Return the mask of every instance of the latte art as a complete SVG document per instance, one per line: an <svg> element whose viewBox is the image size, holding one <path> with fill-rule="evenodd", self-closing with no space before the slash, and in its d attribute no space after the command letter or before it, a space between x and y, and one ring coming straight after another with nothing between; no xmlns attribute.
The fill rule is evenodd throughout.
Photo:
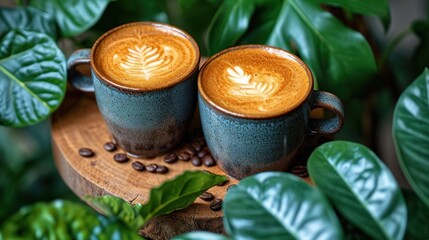
<svg viewBox="0 0 429 240"><path fill-rule="evenodd" d="M111 32L106 33L96 44L92 53L93 57L93 70L109 81L118 86L142 90L161 89L172 85L188 77L198 65L199 57L199 52L198 47L192 38L179 30L169 26L160 24L136 23L126 25Z"/></svg>
<svg viewBox="0 0 429 240"><path fill-rule="evenodd" d="M232 50L223 52L208 60L201 71L199 77L199 82L203 95L220 108L232 113L254 117L272 116L286 112L293 108L307 96L312 86L310 79L311 75L301 63L294 59L294 56L282 50L269 48L238 48Z"/></svg>
<svg viewBox="0 0 429 240"><path fill-rule="evenodd" d="M117 53L113 57L113 61L114 65L118 65L122 68L125 73L147 80L152 76L156 75L157 72L160 76L164 72L168 71L169 64L171 63L174 57L174 53L169 53L170 48L165 46L161 47L152 47L144 45L140 47L136 45L132 48L128 48L128 52L125 56L124 61Z"/></svg>

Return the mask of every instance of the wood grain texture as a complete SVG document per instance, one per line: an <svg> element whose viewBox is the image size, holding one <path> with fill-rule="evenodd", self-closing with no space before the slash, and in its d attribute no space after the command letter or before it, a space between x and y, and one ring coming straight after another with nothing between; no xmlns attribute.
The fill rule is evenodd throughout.
<svg viewBox="0 0 429 240"><path fill-rule="evenodd" d="M112 140L97 107L94 95L71 90L67 92L66 98L59 110L52 116L52 132L54 156L57 168L67 185L79 196L91 195L95 196L110 195L118 196L131 203L144 203L148 201L150 189L180 174L186 170L206 170L216 174L225 175L218 167L195 167L189 162L178 161L172 164L165 163L162 156L152 159L137 159L131 158L127 163L118 163L113 160L113 154L122 152L121 148L111 153L104 150L103 144ZM198 198L190 207L152 220L142 231L147 236L154 239L167 239L178 234L194 230L206 230L219 233L223 232L222 219L222 211L212 211L209 207L209 203ZM132 169L131 164L135 159L146 164L154 163L167 166L170 171L166 174L155 174L145 171L139 172ZM208 191L216 197L223 199L229 185L236 184L238 180L231 179L223 186L215 186ZM90 148L96 153L93 157L87 158L81 157L78 153L78 149L83 147ZM196 116L193 125L198 125L198 120ZM182 145L176 150L179 151Z"/></svg>

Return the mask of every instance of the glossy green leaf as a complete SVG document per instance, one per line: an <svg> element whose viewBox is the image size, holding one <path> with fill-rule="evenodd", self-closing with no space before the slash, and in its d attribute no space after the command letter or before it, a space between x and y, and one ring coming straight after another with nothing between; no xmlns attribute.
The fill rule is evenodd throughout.
<svg viewBox="0 0 429 240"><path fill-rule="evenodd" d="M234 239L342 239L343 235L340 225L332 207L319 190L309 185L301 179L293 175L280 172L264 172L241 180L239 184L229 190L224 200L223 206L225 231Z"/></svg>
<svg viewBox="0 0 429 240"><path fill-rule="evenodd" d="M136 231L140 229L143 225L143 216L139 215L138 209L142 206L139 204L133 205L119 197L108 195L99 197L91 196L86 196L84 199L88 204L92 206L96 209L101 213L107 216L111 216L115 217L119 219L123 222L130 228Z"/></svg>
<svg viewBox="0 0 429 240"><path fill-rule="evenodd" d="M334 205L345 218L374 239L402 239L405 231L407 210L400 189L390 171L371 150L364 146L359 144L345 141L334 141L322 145L314 150L309 159L308 164L309 175L314 183L330 198Z"/></svg>
<svg viewBox="0 0 429 240"><path fill-rule="evenodd" d="M176 210L186 208L195 201L195 199L210 188L228 180L225 176L217 175L202 171L186 171L173 179L167 181L155 188L151 189L148 202L141 206L139 213L143 216L144 224L154 217L166 214Z"/></svg>
<svg viewBox="0 0 429 240"><path fill-rule="evenodd" d="M218 184L226 181L226 177L202 171L185 171L184 173L163 183L159 186L151 189L148 203L142 204L138 204L132 205L124 200L113 196L93 197L89 196L85 198L87 202L98 209L104 214L111 216L115 216L119 218L131 228L137 230L141 228L154 217L167 214L173 211L185 208L192 204L201 193Z"/></svg>
<svg viewBox="0 0 429 240"><path fill-rule="evenodd" d="M212 20L209 27L208 32L208 38L207 36L209 54L212 55L226 48L233 46L237 44L240 38L249 27L250 20L252 15L254 11L254 5L253 1L245 0L225 0L221 5Z"/></svg>
<svg viewBox="0 0 429 240"><path fill-rule="evenodd" d="M387 24L390 20L390 15L389 4L387 0L379 0L375 1L371 0L312 0L321 3L340 7L348 11L365 15L369 15L378 16Z"/></svg>
<svg viewBox="0 0 429 240"><path fill-rule="evenodd" d="M37 123L48 117L52 112L56 110L61 103L64 97L66 85L66 61L64 55L53 40L47 35L40 33L18 30L14 30L0 38L0 124L15 127L19 127L26 126Z"/></svg>
<svg viewBox="0 0 429 240"><path fill-rule="evenodd" d="M57 34L55 22L52 16L41 11L35 8L29 7L20 7L14 8L0 7L0 36L14 29L18 29L44 33L50 36L54 39L57 39Z"/></svg>
<svg viewBox="0 0 429 240"><path fill-rule="evenodd" d="M69 201L61 200L57 200L50 203L38 203L24 207L19 211L6 220L0 228L0 239L76 239L80 240L93 239L142 239L141 237L118 221L113 218L107 218L98 215L91 209L84 205L74 203Z"/></svg>
<svg viewBox="0 0 429 240"><path fill-rule="evenodd" d="M425 240L429 239L429 209L418 197L415 193L411 191L405 190L403 193L406 203L408 212L406 233L404 239Z"/></svg>
<svg viewBox="0 0 429 240"><path fill-rule="evenodd" d="M215 51L226 48L234 44L254 43L275 46L291 51L301 57L310 67L321 89L331 91L343 99L348 99L365 86L377 72L377 68L372 50L364 37L358 32L348 28L331 14L323 9L317 4L311 1L293 0L268 0L264 1L255 1L255 8L252 15L247 6L235 9L241 6L236 3L237 7L220 8L209 31L209 36L216 36L221 40L211 41L214 37L209 37L209 48ZM236 14L237 12L247 14Z"/></svg>
<svg viewBox="0 0 429 240"><path fill-rule="evenodd" d="M402 93L396 105L393 118L393 133L395 145L401 169L411 186L424 203L429 207L429 180L428 176L429 168L429 82L429 69L425 69L423 73Z"/></svg>
<svg viewBox="0 0 429 240"><path fill-rule="evenodd" d="M74 36L81 33L85 31L95 24L101 16L109 2L109 0L71 0L67 1L59 0L31 0L30 5L35 7L41 10L54 15L58 26L63 36Z"/></svg>
<svg viewBox="0 0 429 240"><path fill-rule="evenodd" d="M232 239L223 235L209 232L195 231L197 232L191 232L180 235L172 238L172 240L228 240Z"/></svg>

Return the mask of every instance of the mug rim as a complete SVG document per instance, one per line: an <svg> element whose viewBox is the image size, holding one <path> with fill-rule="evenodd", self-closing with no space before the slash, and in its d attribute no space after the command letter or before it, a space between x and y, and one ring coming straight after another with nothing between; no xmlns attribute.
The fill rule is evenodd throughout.
<svg viewBox="0 0 429 240"><path fill-rule="evenodd" d="M217 53L205 61L201 67L198 76L198 92L201 96L204 101L213 108L222 113L230 116L245 119L270 119L280 117L284 115L294 111L307 102L309 97L313 90L314 82L313 74L307 64L304 63L303 60L294 54L286 50L276 47L266 45L256 44L247 44L245 45L240 45L228 48ZM249 48L255 48L273 51L288 55L290 57L295 61L301 65L307 74L309 83L309 85L305 92L304 97L294 104L284 108L284 110L278 113L274 114L269 113L264 115L258 114L248 114L238 113L224 108L215 103L205 92L202 85L202 75L204 71L206 66L212 61L221 55L229 52Z"/></svg>
<svg viewBox="0 0 429 240"><path fill-rule="evenodd" d="M163 90L171 88L178 85L183 82L190 78L199 68L199 64L201 56L200 50L198 45L192 36L187 32L172 25L163 23L148 21L137 21L123 24L113 28L102 34L95 42L91 47L90 60L90 67L92 72L104 83L124 91L137 92L150 92ZM194 62L192 64L192 70L186 75L182 78L167 85L166 86L148 89L143 89L135 87L126 86L118 83L111 80L106 76L101 73L95 64L95 60L94 62L93 59L95 52L99 44L106 38L115 32L124 28L137 25L151 25L157 28L165 29L173 31L179 34L189 41L194 48L196 53L196 57Z"/></svg>

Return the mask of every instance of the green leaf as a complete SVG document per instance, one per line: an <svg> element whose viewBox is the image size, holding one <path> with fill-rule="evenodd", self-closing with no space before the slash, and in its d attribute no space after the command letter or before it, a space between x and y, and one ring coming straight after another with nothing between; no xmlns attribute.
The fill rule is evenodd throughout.
<svg viewBox="0 0 429 240"><path fill-rule="evenodd" d="M101 16L109 2L109 0L71 0L67 1L59 0L31 0L30 5L54 15L58 26L59 26L62 35L67 37L74 36L81 33L85 31L95 24Z"/></svg>
<svg viewBox="0 0 429 240"><path fill-rule="evenodd" d="M91 209L83 205L64 200L57 200L50 203L38 203L28 206L22 208L8 219L4 223L0 228L0 239L93 239L143 239L133 231L127 228L121 223L112 218L106 218L99 216Z"/></svg>
<svg viewBox="0 0 429 240"><path fill-rule="evenodd" d="M0 124L15 127L19 127L31 125L39 122L46 118L54 111L58 108L64 98L66 86L66 61L64 55L53 40L45 34L20 30L13 30L0 39Z"/></svg>
<svg viewBox="0 0 429 240"><path fill-rule="evenodd" d="M20 7L14 8L0 7L0 36L1 36L9 31L14 29L18 29L44 33L55 39L57 38L57 34L55 22L52 16L32 7Z"/></svg>
<svg viewBox="0 0 429 240"><path fill-rule="evenodd" d="M293 175L279 172L264 172L241 180L239 184L229 190L224 200L223 206L225 231L234 239L343 239L343 234L337 218L332 207L318 189L312 187L301 179Z"/></svg>
<svg viewBox="0 0 429 240"><path fill-rule="evenodd" d="M426 240L429 239L429 209L418 197L415 193L411 191L405 190L403 193L406 203L408 212L406 233L404 239Z"/></svg>
<svg viewBox="0 0 429 240"><path fill-rule="evenodd" d="M229 238L223 235L209 232L195 231L197 232L191 232L180 235L172 238L172 240L203 240L201 239L208 240L229 240L232 238Z"/></svg>
<svg viewBox="0 0 429 240"><path fill-rule="evenodd" d="M202 171L185 171L184 173L170 180L155 188L151 189L150 194L149 201L139 209L139 213L143 216L144 224L154 217L166 214L176 210L185 208L194 202L197 197L210 188L228 180L225 176L217 175Z"/></svg>
<svg viewBox="0 0 429 240"><path fill-rule="evenodd" d="M379 0L375 1L371 0L313 0L320 3L321 3L330 5L340 7L348 11L365 15L369 15L378 16L387 24L390 20L390 15L389 4L387 0Z"/></svg>
<svg viewBox="0 0 429 240"><path fill-rule="evenodd" d="M393 117L393 133L395 145L401 169L413 189L423 202L429 207L429 179L427 175L429 171L429 93L429 69L425 69L423 73L402 93L396 105Z"/></svg>
<svg viewBox="0 0 429 240"><path fill-rule="evenodd" d="M346 27L337 19L314 2L298 0L268 0L264 1L255 1L255 9L249 19L249 3L241 9L235 9L241 5L220 8L209 31L209 35L220 39L216 41L209 41L209 48L217 51L229 47L232 43L239 44L249 43L264 44L279 47L297 54L308 64L316 78L321 89L331 91L343 99L347 99L357 93L359 89L365 87L377 71L375 59L371 49L365 38L358 32ZM233 14L231 18L229 14Z"/></svg>
<svg viewBox="0 0 429 240"><path fill-rule="evenodd" d="M115 216L119 218L131 228L136 230L140 229L149 221L154 217L166 214L176 210L186 208L195 201L195 199L208 189L218 184L226 181L226 177L202 171L185 171L184 173L170 180L166 181L156 188L151 189L148 203L133 205L117 197L112 196L94 197L89 196L85 198L88 203L98 209L104 214L111 216Z"/></svg>
<svg viewBox="0 0 429 240"><path fill-rule="evenodd" d="M389 170L370 149L362 145L345 141L337 141L324 144L314 150L309 159L308 164L309 174L312 180L331 200L340 213L349 221L361 229L367 234L375 239L402 239L404 235L406 224L406 217L407 213L405 203L399 188L393 176Z"/></svg>
<svg viewBox="0 0 429 240"><path fill-rule="evenodd" d="M249 27L250 19L254 11L254 5L253 1L245 0L225 0L221 5L212 20L209 27L208 32L208 46L209 54L214 54L226 48L236 45L241 36L242 36Z"/></svg>
<svg viewBox="0 0 429 240"><path fill-rule="evenodd" d="M132 205L128 202L118 197L109 195L99 197L91 196L85 196L84 200L90 205L97 209L101 213L107 216L115 217L119 219L123 222L130 228L136 231L140 229L143 225L143 217L139 214L138 210L141 206L141 204Z"/></svg>

